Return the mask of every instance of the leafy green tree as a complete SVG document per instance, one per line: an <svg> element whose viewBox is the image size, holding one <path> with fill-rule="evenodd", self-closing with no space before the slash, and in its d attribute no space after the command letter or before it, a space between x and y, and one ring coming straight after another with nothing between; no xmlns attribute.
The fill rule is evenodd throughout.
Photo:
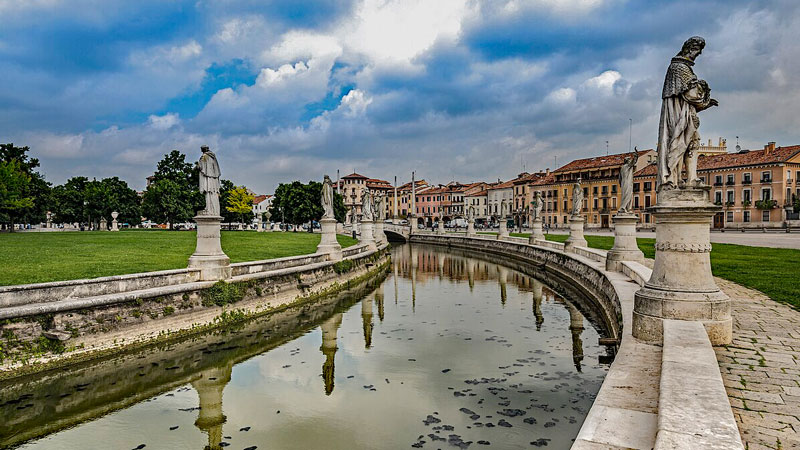
<svg viewBox="0 0 800 450"><path fill-rule="evenodd" d="M297 225L320 219L324 211L321 204L321 195L322 183L314 181L304 184L298 181L287 184L280 184L276 190L270 211L272 220L279 221L284 218L287 223ZM341 194L334 193L334 215L338 221L343 222L345 217L346 211Z"/></svg>
<svg viewBox="0 0 800 450"><path fill-rule="evenodd" d="M223 223L227 223L229 224L237 220L237 215L226 208L229 204L230 193L237 188L230 180L221 179L220 196L220 202L221 214L223 218Z"/></svg>
<svg viewBox="0 0 800 450"><path fill-rule="evenodd" d="M170 223L171 229L174 229L174 223L184 221L190 219L194 214L196 210L191 198L187 198L186 193L178 183L169 179L161 179L151 183L143 195L142 204L142 211L144 216L153 221L160 223Z"/></svg>
<svg viewBox="0 0 800 450"><path fill-rule="evenodd" d="M10 163L13 161L17 161L14 171L19 171L25 176L14 181L7 179L8 186L16 186L20 191L14 193L15 198L22 199L30 199L30 202L26 201L22 203L15 201L13 207L10 203L4 206L0 204L0 222L12 225L23 221L30 222L40 222L45 219L50 193L50 185L36 169L40 166L38 158L31 158L26 154L30 151L30 147L15 147L12 143L0 144L0 162ZM5 173L11 174L10 164L5 167ZM19 183L24 178L28 179L27 183Z"/></svg>
<svg viewBox="0 0 800 450"><path fill-rule="evenodd" d="M82 176L70 178L65 184L54 187L52 191L51 200L51 211L54 215L53 219L57 222L64 222L68 223L81 222L87 221L89 217L86 212L85 203L87 186L89 182L88 178Z"/></svg>
<svg viewBox="0 0 800 450"><path fill-rule="evenodd" d="M159 222L169 222L173 228L174 223L188 221L194 216L196 212L204 207L204 199L198 188L199 173L196 167L186 161L186 155L174 149L160 161L148 187L142 199L142 212L148 219Z"/></svg>
<svg viewBox="0 0 800 450"><path fill-rule="evenodd" d="M30 176L25 173L20 166L19 161L15 160L9 161L0 161L0 217L11 225L11 231L13 231L13 218L19 216L19 212L33 207L34 203L32 197L27 195L29 192Z"/></svg>
<svg viewBox="0 0 800 450"><path fill-rule="evenodd" d="M117 220L121 223L126 223L136 225L141 222L141 205L140 199L136 191L128 186L126 182L116 177L105 178L101 181L105 197L103 201L105 206L101 211L103 215L107 220L112 221L111 212L116 211L120 214Z"/></svg>
<svg viewBox="0 0 800 450"><path fill-rule="evenodd" d="M240 223L247 223L252 221L253 215L252 209L254 197L247 190L243 185L230 191L227 201L226 211L237 215L239 219Z"/></svg>

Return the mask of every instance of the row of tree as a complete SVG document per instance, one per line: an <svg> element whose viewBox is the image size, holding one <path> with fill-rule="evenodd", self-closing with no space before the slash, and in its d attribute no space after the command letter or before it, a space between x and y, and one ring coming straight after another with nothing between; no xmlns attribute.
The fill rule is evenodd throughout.
<svg viewBox="0 0 800 450"><path fill-rule="evenodd" d="M48 210L54 223L75 223L98 224L103 217L110 222L112 210L119 213L118 222L138 225L144 217L153 222L173 224L190 221L197 211L204 207L204 199L198 188L199 171L195 165L186 161L186 155L177 150L172 151L159 161L146 189L141 197L122 180L117 177L96 180L81 176L71 178L61 185L53 186L38 172L39 160L28 156L29 147L18 147L10 144L0 144L0 224L12 229L15 223L41 223L46 221ZM306 184L297 181L278 186L270 212L271 220L299 224L321 219L323 212L320 202L321 183L312 181ZM231 181L223 179L221 183L220 202L224 222L250 223L253 219L253 195L243 186L235 186ZM337 220L344 221L345 209L341 195L335 194L334 209Z"/></svg>

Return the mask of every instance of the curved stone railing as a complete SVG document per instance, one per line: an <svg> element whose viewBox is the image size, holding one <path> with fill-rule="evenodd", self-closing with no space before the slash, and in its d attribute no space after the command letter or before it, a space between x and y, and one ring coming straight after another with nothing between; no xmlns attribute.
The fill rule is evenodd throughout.
<svg viewBox="0 0 800 450"><path fill-rule="evenodd" d="M650 277L651 269L640 263L622 262L622 272L605 271L606 251L577 246L571 253L564 252L564 244L538 240L534 245L521 242L520 238L505 238L500 240L495 236L467 236L429 233L414 233L410 241L469 249L511 257L535 265L541 270L571 282L587 295L594 296L596 305L620 342L616 357L572 447L579 450L604 448L685 449L707 448L739 450L743 448L722 381L716 358L707 335L699 322L665 321L663 348L637 340L631 335L634 294Z"/></svg>

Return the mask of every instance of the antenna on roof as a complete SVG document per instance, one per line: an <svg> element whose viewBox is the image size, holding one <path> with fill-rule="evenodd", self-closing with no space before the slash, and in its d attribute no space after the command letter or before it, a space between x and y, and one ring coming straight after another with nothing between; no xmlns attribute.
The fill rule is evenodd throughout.
<svg viewBox="0 0 800 450"><path fill-rule="evenodd" d="M629 152L631 152L632 140L632 118L629 118Z"/></svg>
<svg viewBox="0 0 800 450"><path fill-rule="evenodd" d="M606 156L608 156L609 150L609 141L607 140L605 141L606 145Z"/></svg>

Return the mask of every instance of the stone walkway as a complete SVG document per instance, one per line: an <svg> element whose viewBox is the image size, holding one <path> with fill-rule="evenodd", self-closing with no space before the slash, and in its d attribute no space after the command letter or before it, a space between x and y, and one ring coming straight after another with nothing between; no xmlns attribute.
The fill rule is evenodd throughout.
<svg viewBox="0 0 800 450"><path fill-rule="evenodd" d="M728 281L717 279L718 285L732 298L733 332L734 338L731 346L715 348L732 408L738 424L746 450L782 449L800 449L800 312L771 300L763 294Z"/></svg>

